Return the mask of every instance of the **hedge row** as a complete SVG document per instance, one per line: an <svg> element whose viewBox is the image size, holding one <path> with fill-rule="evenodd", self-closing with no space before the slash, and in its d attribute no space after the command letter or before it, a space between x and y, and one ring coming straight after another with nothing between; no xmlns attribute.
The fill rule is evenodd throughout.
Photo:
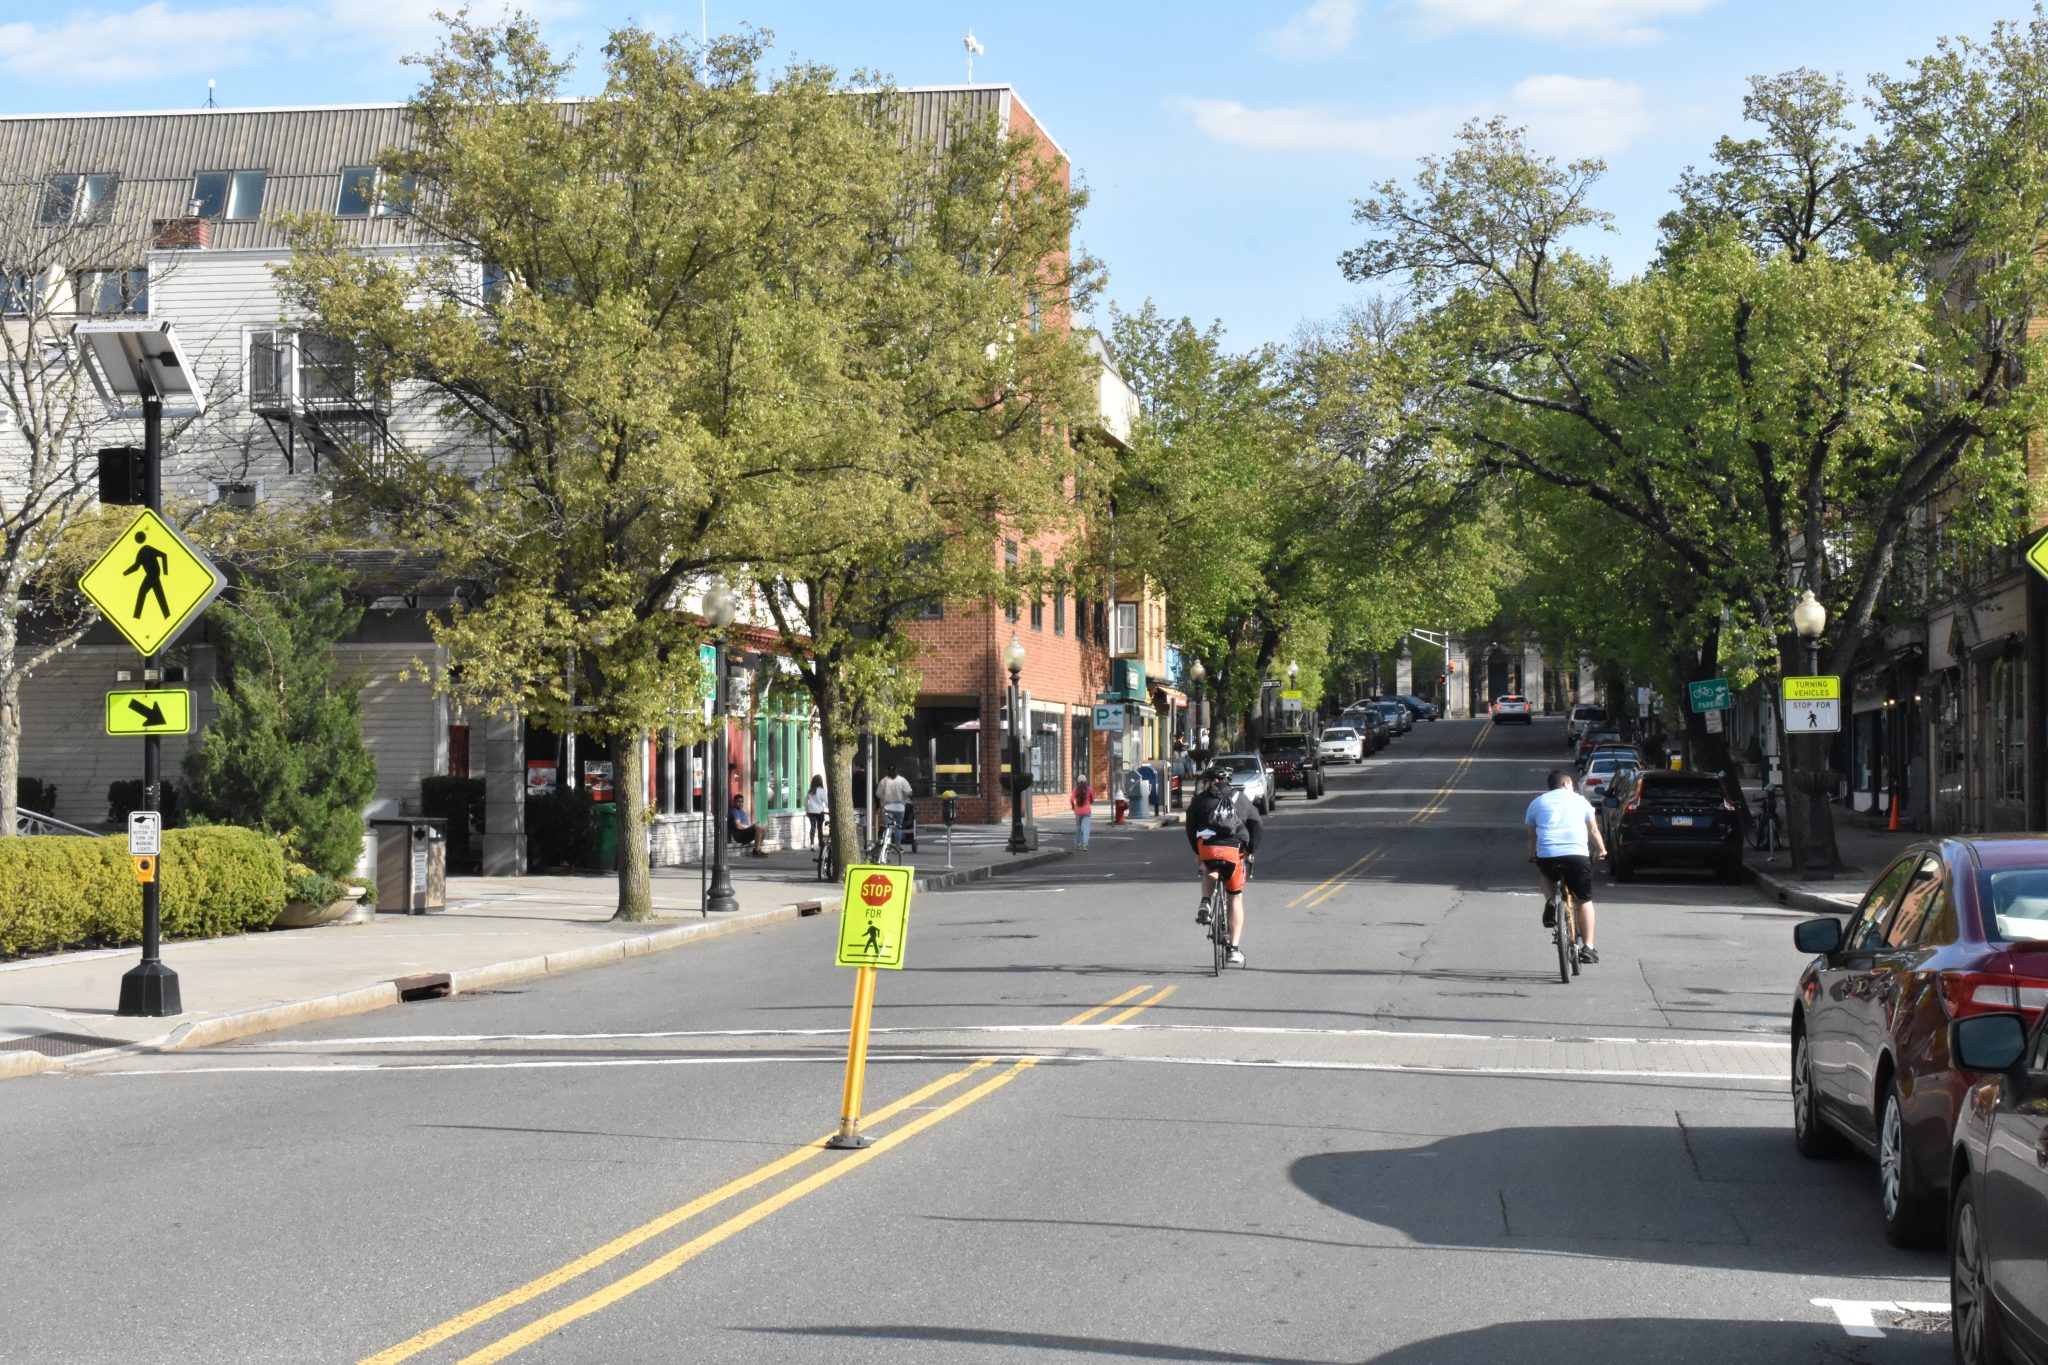
<svg viewBox="0 0 2048 1365"><path fill-rule="evenodd" d="M99 838L50 836L0 838L0 957L82 946L116 946L141 940L141 892L123 834ZM277 841L251 830L225 826L166 831L159 866L162 931L167 938L215 936L269 927L286 902L285 858Z"/></svg>

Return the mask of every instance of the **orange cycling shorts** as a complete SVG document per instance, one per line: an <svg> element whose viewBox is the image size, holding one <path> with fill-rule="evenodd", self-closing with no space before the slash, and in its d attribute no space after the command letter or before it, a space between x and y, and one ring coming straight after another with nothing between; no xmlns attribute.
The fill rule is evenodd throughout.
<svg viewBox="0 0 2048 1365"><path fill-rule="evenodd" d="M1248 871L1244 859L1244 850L1232 845L1204 845L1197 845L1196 853L1205 870L1225 878L1225 887L1232 894L1241 893L1245 887Z"/></svg>

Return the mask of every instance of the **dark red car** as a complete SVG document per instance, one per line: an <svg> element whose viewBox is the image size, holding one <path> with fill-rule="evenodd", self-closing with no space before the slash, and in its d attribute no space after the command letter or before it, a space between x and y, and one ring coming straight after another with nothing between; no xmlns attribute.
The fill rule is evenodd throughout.
<svg viewBox="0 0 2048 1365"><path fill-rule="evenodd" d="M1966 1095L1955 1135L1949 1245L1954 1358L1961 1365L2008 1365L2048 1361L2048 1021L2037 1021L2029 1038L2022 1015L2001 1013L1969 1017L1956 1024L1951 1041L1963 1063L1987 1076Z"/></svg>
<svg viewBox="0 0 2048 1365"><path fill-rule="evenodd" d="M1963 1094L1981 1077L1958 1066L1951 1056L1951 1023L1976 1014L2019 1011L2031 1018L2048 1005L2048 836L1988 836L1944 839L1912 845L1881 873L1847 923L1831 918L1806 921L1794 929L1800 950L1820 955L1801 974L1791 1020L1794 1137L1801 1154L1819 1157L1848 1144L1878 1159L1885 1235L1896 1245L1938 1242L1945 1222L1953 1133Z"/></svg>

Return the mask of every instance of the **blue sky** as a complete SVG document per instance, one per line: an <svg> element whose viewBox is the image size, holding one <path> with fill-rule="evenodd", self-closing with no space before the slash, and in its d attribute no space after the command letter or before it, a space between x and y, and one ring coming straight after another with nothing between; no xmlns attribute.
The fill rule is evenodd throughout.
<svg viewBox="0 0 2048 1365"><path fill-rule="evenodd" d="M1332 317L1358 292L1338 275L1336 256L1356 239L1349 205L1379 179L1403 175L1469 117L1501 113L1529 126L1540 147L1558 156L1600 155L1611 169L1595 197L1618 221L1602 248L1626 270L1647 260L1670 187L1686 164L1705 161L1716 135L1737 131L1745 76L1807 66L1862 82L1869 71L1897 72L1945 33L1983 37L1997 18L2025 18L2026 6L1964 0L1614 0L1037 0L1033 3L941 3L936 0L707 0L712 31L749 24L773 31L780 52L849 69L876 69L907 85L961 82L967 74L963 38L970 26L986 50L974 63L976 81L1010 83L1068 152L1095 196L1080 237L1109 267L1109 297L1128 309L1151 297L1166 312L1222 321L1235 345L1287 340L1304 323ZM0 113L188 107L204 103L209 78L225 106L402 100L417 82L398 56L430 46L439 0L158 0L144 5L0 1ZM696 33L702 0L536 0L528 5L556 47L597 55L607 29L626 22Z"/></svg>

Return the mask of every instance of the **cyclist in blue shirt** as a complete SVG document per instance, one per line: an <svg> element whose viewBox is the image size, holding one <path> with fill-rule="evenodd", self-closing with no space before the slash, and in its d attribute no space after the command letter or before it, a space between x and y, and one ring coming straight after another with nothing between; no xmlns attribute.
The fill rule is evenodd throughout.
<svg viewBox="0 0 2048 1365"><path fill-rule="evenodd" d="M1582 963L1598 963L1599 956L1595 947L1595 912L1591 855L1608 856L1592 805L1575 791L1572 776L1563 770L1552 770L1548 776L1548 790L1530 803L1525 814L1529 860L1537 865L1544 889L1543 926L1556 928L1556 899L1559 882L1568 888L1579 902L1579 919L1583 940L1579 955Z"/></svg>

